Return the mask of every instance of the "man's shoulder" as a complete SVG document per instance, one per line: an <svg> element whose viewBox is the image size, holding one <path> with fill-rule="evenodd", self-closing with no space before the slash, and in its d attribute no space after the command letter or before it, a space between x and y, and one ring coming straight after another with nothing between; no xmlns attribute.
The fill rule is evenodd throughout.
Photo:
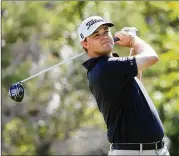
<svg viewBox="0 0 179 156"><path fill-rule="evenodd" d="M96 67L96 65L100 65L104 63L104 60L107 60L109 58L105 56L101 56L99 57L91 58L82 63L83 66L88 70L89 70L94 67Z"/></svg>

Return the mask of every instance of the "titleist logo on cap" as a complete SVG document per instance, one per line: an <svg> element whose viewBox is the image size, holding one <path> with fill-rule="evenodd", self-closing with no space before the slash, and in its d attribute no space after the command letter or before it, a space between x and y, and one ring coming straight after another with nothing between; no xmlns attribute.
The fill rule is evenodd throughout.
<svg viewBox="0 0 179 156"><path fill-rule="evenodd" d="M87 29L88 29L94 24L98 22L105 21L102 19L94 19L90 20L87 24L86 22Z"/></svg>

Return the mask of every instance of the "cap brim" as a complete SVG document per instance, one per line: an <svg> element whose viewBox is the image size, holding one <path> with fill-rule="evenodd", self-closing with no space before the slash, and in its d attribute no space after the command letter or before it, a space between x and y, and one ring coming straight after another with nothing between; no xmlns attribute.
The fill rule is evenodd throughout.
<svg viewBox="0 0 179 156"><path fill-rule="evenodd" d="M114 25L115 24L108 22L110 23L105 23L101 25L106 25L110 27L113 27Z"/></svg>

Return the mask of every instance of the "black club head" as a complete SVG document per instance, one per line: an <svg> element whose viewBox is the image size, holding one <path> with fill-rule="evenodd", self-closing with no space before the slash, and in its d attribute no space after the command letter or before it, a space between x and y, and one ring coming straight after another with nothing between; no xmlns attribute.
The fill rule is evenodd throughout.
<svg viewBox="0 0 179 156"><path fill-rule="evenodd" d="M12 84L9 89L9 95L11 99L17 102L21 102L23 100L24 94L24 88L22 84L23 83L17 82L19 83Z"/></svg>

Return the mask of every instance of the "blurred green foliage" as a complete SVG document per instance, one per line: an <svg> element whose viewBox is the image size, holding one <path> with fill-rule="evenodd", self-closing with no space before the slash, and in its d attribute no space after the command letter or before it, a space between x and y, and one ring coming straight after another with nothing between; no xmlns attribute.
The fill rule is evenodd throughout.
<svg viewBox="0 0 179 156"><path fill-rule="evenodd" d="M81 127L86 125L99 126L105 128L103 119L96 106L96 104L88 88L86 77L86 72L81 65L82 62L75 60L62 66L56 70L51 71L25 83L25 97L22 103L14 103L8 96L8 89L11 84L26 78L35 73L53 65L82 51L76 31L79 23L85 18L92 15L99 15L112 21L116 26L111 30L113 34L117 31L126 26L134 26L138 28L140 37L152 45L159 55L159 63L144 72L143 81L153 100L158 109L165 128L165 134L171 139L170 155L179 155L179 71L179 53L178 49L179 39L179 3L162 1L158 2L144 2L126 1L122 2L112 1L72 1L68 2L62 1L37 2L25 1L3 1L1 10L2 16L2 109L2 154L7 155L28 155L26 154L41 155L43 154L50 155L55 151L51 151L52 144L57 139L62 141L68 139L77 130ZM129 51L127 48L114 47L114 51L119 52L120 55L128 55ZM50 103L56 103L57 105L52 111Z"/></svg>

